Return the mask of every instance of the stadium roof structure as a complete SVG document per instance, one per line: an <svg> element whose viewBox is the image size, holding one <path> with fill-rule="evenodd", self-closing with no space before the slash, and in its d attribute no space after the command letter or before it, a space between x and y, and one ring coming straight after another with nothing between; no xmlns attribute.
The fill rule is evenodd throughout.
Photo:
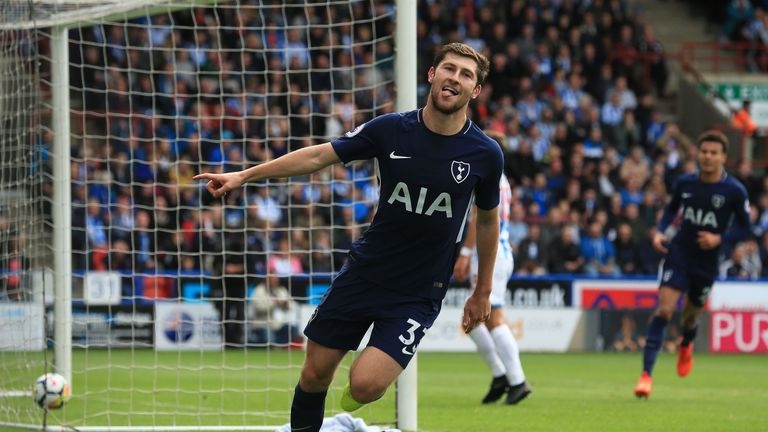
<svg viewBox="0 0 768 432"><path fill-rule="evenodd" d="M0 0L0 30L42 28L60 26L75 26L106 21L114 21L190 8L213 3L224 3L228 0Z"/></svg>

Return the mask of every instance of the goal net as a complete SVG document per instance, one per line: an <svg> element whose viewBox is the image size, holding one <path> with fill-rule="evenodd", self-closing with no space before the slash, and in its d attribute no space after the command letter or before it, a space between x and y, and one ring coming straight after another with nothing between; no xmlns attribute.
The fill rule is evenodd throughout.
<svg viewBox="0 0 768 432"><path fill-rule="evenodd" d="M302 327L346 258L348 247L371 220L378 194L375 166L369 162L334 166L312 175L253 184L214 200L192 176L203 171L226 172L262 163L299 148L325 142L380 114L395 111L395 4L384 1L364 1L65 0L11 0L0 5L0 273L0 427L44 430L273 430L289 421L290 403L304 357ZM29 392L35 377L53 370L71 380L73 397L62 409L45 413L33 404ZM370 424L394 425L397 421L395 390L356 414ZM339 402L352 354L339 371L326 403L326 417L341 413Z"/></svg>
<svg viewBox="0 0 768 432"><path fill-rule="evenodd" d="M44 181L47 155L40 141L40 91L34 30L0 28L0 418L12 422L26 421L38 414L39 409L32 404L31 389L36 376L44 373L46 360L44 350L43 268L47 258L46 242L49 238L45 229ZM0 24L10 20L30 18L29 9L2 2L0 6Z"/></svg>

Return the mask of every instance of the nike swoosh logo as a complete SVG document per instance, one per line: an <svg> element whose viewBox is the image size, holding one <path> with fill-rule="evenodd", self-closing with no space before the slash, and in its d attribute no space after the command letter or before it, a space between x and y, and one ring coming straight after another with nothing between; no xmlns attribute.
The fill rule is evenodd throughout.
<svg viewBox="0 0 768 432"><path fill-rule="evenodd" d="M409 159L412 157L408 156L396 155L394 151L392 151L389 156L392 159Z"/></svg>
<svg viewBox="0 0 768 432"><path fill-rule="evenodd" d="M693 194L689 193L682 193L682 198L684 199L688 198Z"/></svg>
<svg viewBox="0 0 768 432"><path fill-rule="evenodd" d="M411 356L413 356L415 352L415 348L412 348L412 352L410 352L407 350L407 346L402 348L402 353Z"/></svg>

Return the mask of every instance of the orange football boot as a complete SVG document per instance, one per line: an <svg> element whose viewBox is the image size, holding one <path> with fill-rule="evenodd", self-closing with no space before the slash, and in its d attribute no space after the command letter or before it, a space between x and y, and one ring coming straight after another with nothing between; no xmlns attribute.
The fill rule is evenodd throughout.
<svg viewBox="0 0 768 432"><path fill-rule="evenodd" d="M686 377L690 372L692 368L693 364L693 358L692 354L693 348L693 342L686 347L681 345L679 349L677 364L677 372L680 377Z"/></svg>
<svg viewBox="0 0 768 432"><path fill-rule="evenodd" d="M650 396L652 388L652 377L648 373L644 371L637 383L634 390L634 394L639 398L646 398L646 399Z"/></svg>

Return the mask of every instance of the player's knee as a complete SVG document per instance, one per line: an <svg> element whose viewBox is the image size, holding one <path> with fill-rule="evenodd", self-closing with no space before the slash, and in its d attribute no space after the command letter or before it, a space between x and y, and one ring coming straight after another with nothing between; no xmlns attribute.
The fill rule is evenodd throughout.
<svg viewBox="0 0 768 432"><path fill-rule="evenodd" d="M356 380L350 383L350 392L354 400L360 403L370 403L381 398L387 387L375 380L367 380L359 379L361 380Z"/></svg>
<svg viewBox="0 0 768 432"><path fill-rule="evenodd" d="M672 307L659 306L656 311L656 315L667 320L668 321L671 319L675 309Z"/></svg>
<svg viewBox="0 0 768 432"><path fill-rule="evenodd" d="M329 387L333 379L333 373L326 373L318 370L310 366L305 365L301 373L301 385L304 390L314 392L323 391Z"/></svg>

